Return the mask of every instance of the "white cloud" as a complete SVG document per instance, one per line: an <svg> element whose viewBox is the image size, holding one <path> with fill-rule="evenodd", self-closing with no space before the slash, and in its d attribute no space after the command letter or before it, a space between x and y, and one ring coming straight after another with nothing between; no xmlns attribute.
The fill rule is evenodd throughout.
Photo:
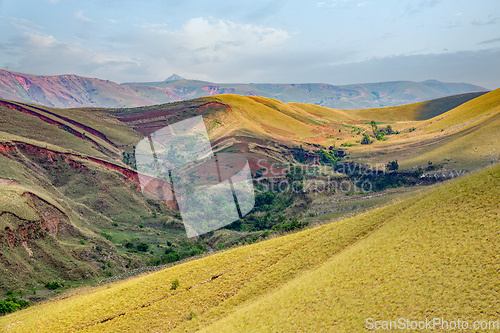
<svg viewBox="0 0 500 333"><path fill-rule="evenodd" d="M144 25L142 30L127 36L120 36L119 40L124 46L127 53L133 52L132 47L142 53L136 56L141 58L145 64L145 74L161 77L170 75L173 71L200 76L204 79L208 79L207 73L232 71L242 73L249 70L245 64L245 59L252 57L272 54L283 49L290 36L285 30L266 27L259 25L241 24L226 20L220 20L199 17L188 20L178 29L168 29L159 25Z"/></svg>
<svg viewBox="0 0 500 333"><path fill-rule="evenodd" d="M75 18L80 20L86 23L95 23L95 21L94 20L84 16L83 14L83 10L78 10L80 11L75 12L74 16Z"/></svg>
<svg viewBox="0 0 500 333"><path fill-rule="evenodd" d="M20 30L27 31L37 31L44 28L42 28L42 27L29 20L22 18L14 17L10 17L9 19L14 26Z"/></svg>
<svg viewBox="0 0 500 333"><path fill-rule="evenodd" d="M346 3L350 1L351 0L330 0L326 1L321 1L316 3L317 8L318 7L333 8L343 7Z"/></svg>
<svg viewBox="0 0 500 333"><path fill-rule="evenodd" d="M357 4L357 7L363 7L369 4L369 2L367 1L360 3Z"/></svg>
<svg viewBox="0 0 500 333"><path fill-rule="evenodd" d="M54 36L31 32L25 32L23 36L1 46L10 55L16 56L17 62L7 64L14 70L30 73L47 75L68 73L102 78L104 73L108 74L115 74L128 68L125 67L134 67L139 63L131 58L104 52L92 50L79 43L70 43L57 40Z"/></svg>
<svg viewBox="0 0 500 333"><path fill-rule="evenodd" d="M209 80L226 79L232 76L251 80L259 71L256 64L250 66L246 65L258 58L277 59L283 57L290 34L285 30L257 25L235 23L231 21L200 17L188 20L177 29L170 29L166 24L152 24L142 25L134 31L102 40L98 49L86 46L87 39L79 43L63 41L51 35L30 31L24 31L23 35L12 39L11 42L0 46L7 49L11 60L8 64L10 68L23 72L30 72L36 74L53 74L72 73L109 79L119 82L163 79L175 72L188 77Z"/></svg>

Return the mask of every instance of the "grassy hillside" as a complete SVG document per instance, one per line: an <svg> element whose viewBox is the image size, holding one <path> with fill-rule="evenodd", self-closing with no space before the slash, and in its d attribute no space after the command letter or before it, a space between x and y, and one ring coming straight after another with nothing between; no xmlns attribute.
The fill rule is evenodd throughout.
<svg viewBox="0 0 500 333"><path fill-rule="evenodd" d="M499 211L500 169L497 165L474 175L432 188L419 195L353 218L295 234L228 251L149 275L102 287L67 298L32 307L0 318L0 324L5 332L44 332L81 330L87 332L146 331L192 331L200 329L207 331L325 331L350 332L364 330L366 318L394 320L401 317L416 320L439 317L451 320L458 318L470 320L498 320L496 301L500 293L498 282L498 260L500 227L498 223ZM172 282L177 279L180 285L174 289Z"/></svg>
<svg viewBox="0 0 500 333"><path fill-rule="evenodd" d="M144 136L171 123L199 114L203 115L212 142L216 143L215 149L229 149L255 155L250 159L268 158L270 163L284 163L293 161L292 152L288 148L303 146L308 151L314 153L320 148L327 149L332 146L343 149L356 161L386 164L390 161L398 160L402 168L425 167L429 161L441 165L452 161L452 168L474 169L495 160L499 154L495 150L498 138L497 126L494 119L480 118L488 114L493 118L500 104L498 90L486 94L478 93L450 97L408 105L366 110L337 110L309 104L285 103L272 99L261 97L230 95L198 98L191 101L128 109L118 109L112 113ZM376 121L380 129L390 125L396 133L383 137L384 141L376 140L371 121ZM369 135L374 144L366 145L360 144L364 134Z"/></svg>
<svg viewBox="0 0 500 333"><path fill-rule="evenodd" d="M444 129L448 129L451 127L460 127L480 121L482 117L498 112L500 108L500 88L465 103L447 112L428 121L429 125L425 129L425 134Z"/></svg>
<svg viewBox="0 0 500 333"><path fill-rule="evenodd" d="M27 300L35 301L45 298L47 291L43 286L56 280L68 286L101 279L136 268L148 265L150 261L165 253L156 249L142 253L135 250L137 243L146 242L151 246L179 239L186 240L179 220L174 217L174 213L165 203L148 201L140 191L136 172L127 165L124 156L125 152L133 152L133 144L140 140L141 136L101 109L57 109L0 100L0 117L9 121L0 121L0 234L0 290L22 292ZM187 248L192 248L195 244L188 244ZM133 245L125 248L126 243Z"/></svg>
<svg viewBox="0 0 500 333"><path fill-rule="evenodd" d="M442 114L471 100L485 94L485 92L473 92L464 94L456 95L415 103L404 105L379 108L374 108L348 111L350 114L367 119L375 119L378 121L392 122L401 121L415 121L426 120Z"/></svg>
<svg viewBox="0 0 500 333"><path fill-rule="evenodd" d="M497 89L466 102L442 114L423 121L400 121L393 123L395 128L402 128L402 133L382 142L378 142L368 147L357 146L350 148L353 158L368 161L386 163L393 160L398 160L403 169L419 166L426 168L428 161L446 170L473 169L493 163L499 159L499 140L500 90ZM396 114L401 111L402 119L408 120L421 114L423 104L395 107L392 111ZM376 119L377 110L367 112ZM380 109L383 113L387 110Z"/></svg>
<svg viewBox="0 0 500 333"><path fill-rule="evenodd" d="M329 217L340 218L352 210L357 212L387 201L395 194L381 193L382 197L363 198L358 185L347 191L331 192L332 198L319 196L310 185L316 182L345 181L349 186L358 180L359 174L341 175L326 166L319 168L318 161L336 161L375 164L398 160L401 170L419 166L427 170L427 161L433 161L432 172L450 172L463 169L470 170L492 163L498 159L499 107L500 95L495 91L483 95L430 120L417 121L412 119L424 106L401 106L392 111L406 116L393 121L376 119L377 111L353 111L337 110L309 104L285 103L268 98L251 96L223 95L154 106L122 109L56 109L0 99L0 117L9 120L0 122L0 202L9 203L0 205L0 269L6 269L0 277L0 289L30 290L43 288L44 284L53 280L89 281L124 273L133 268L169 263L213 249L223 248L236 243L253 242L283 231L322 221ZM196 240L188 240L175 205L146 199L141 193L137 174L134 170L134 146L141 138L167 125L196 115L203 115L214 151L244 154L248 158L253 174L265 179L264 186L281 181L290 164L300 162L308 174L295 176L305 179L305 193L298 195L287 193L259 194L255 210L241 221ZM382 179L371 179L380 192L389 186L422 185L432 183L411 172L403 175L391 173ZM376 141L371 121L375 121L381 129L390 124L398 132ZM360 145L363 135L369 135L372 144ZM17 212L19 206L34 216L27 217ZM442 131L426 131L436 124L443 126ZM140 243L148 243L145 251L137 250ZM445 106L445 100L429 104ZM334 207L342 201L342 210ZM455 102L450 98L448 108ZM265 177L279 177L269 181Z"/></svg>

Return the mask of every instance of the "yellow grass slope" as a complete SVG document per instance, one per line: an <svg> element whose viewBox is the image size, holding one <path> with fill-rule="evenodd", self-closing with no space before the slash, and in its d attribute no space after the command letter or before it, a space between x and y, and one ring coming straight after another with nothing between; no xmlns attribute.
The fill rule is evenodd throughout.
<svg viewBox="0 0 500 333"><path fill-rule="evenodd" d="M428 120L429 126L426 126L425 133L429 133L443 129L452 129L455 127L468 125L480 121L485 117L494 113L498 113L500 110L500 89L497 89L472 100L461 105L441 115Z"/></svg>
<svg viewBox="0 0 500 333"><path fill-rule="evenodd" d="M8 332L59 332L69 331L96 332L159 332L204 330L209 332L262 331L336 331L354 332L364 330L366 318L384 319L437 317L476 320L498 320L499 275L500 231L499 218L500 166L495 166L473 175L429 190L416 197L346 220L283 237L236 249L181 265L153 274L106 286L72 297L36 306L0 318L0 330ZM178 278L181 285L175 290L171 290L171 282Z"/></svg>
<svg viewBox="0 0 500 333"><path fill-rule="evenodd" d="M478 320L498 320L498 299L500 292L498 269L499 260L500 216L500 189L499 166L429 193L381 210L372 214L372 218L379 219L380 212L397 209L397 213L386 219L384 223L367 237L331 258L318 268L311 270L271 293L248 304L203 330L207 332L265 331L357 332L366 329L366 319L383 320L397 320L402 317L411 320L442 318L452 321L458 318L472 322ZM351 224L361 218L353 218Z"/></svg>
<svg viewBox="0 0 500 333"><path fill-rule="evenodd" d="M474 99L456 108L429 120L422 124L424 135L436 135L436 143L424 149L416 156L404 163L416 165L424 164L428 161L451 161L456 164L454 168L473 168L478 165L484 165L499 159L500 153L500 89L496 90Z"/></svg>
<svg viewBox="0 0 500 333"><path fill-rule="evenodd" d="M395 122L420 121L432 118L456 107L474 98L481 96L484 92L479 92L475 93L469 93L456 95L415 103L403 105L384 107L353 110L345 110L349 115L358 117L361 119L373 120L381 122Z"/></svg>
<svg viewBox="0 0 500 333"><path fill-rule="evenodd" d="M294 103L283 103L273 99L261 97L230 95L221 95L214 98L202 98L208 101L218 101L230 106L232 111L228 113L219 113L207 119L211 139L216 140L223 136L247 134L257 138L270 137L278 141L305 141L316 138L318 143L326 141L327 137L332 131L331 126L332 122L349 122L355 119L342 111L313 105ZM211 126L211 122L217 122L218 126Z"/></svg>

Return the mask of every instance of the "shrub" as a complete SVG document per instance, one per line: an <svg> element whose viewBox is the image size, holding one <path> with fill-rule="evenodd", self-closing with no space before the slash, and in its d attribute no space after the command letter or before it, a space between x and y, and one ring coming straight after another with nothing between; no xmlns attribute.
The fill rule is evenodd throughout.
<svg viewBox="0 0 500 333"><path fill-rule="evenodd" d="M195 318L196 316L197 318L197 315L192 309L190 313L188 316L188 320L191 320Z"/></svg>
<svg viewBox="0 0 500 333"><path fill-rule="evenodd" d="M174 251L164 255L162 255L161 260L161 261L163 264L168 263L172 263L180 260L181 259L180 254Z"/></svg>
<svg viewBox="0 0 500 333"><path fill-rule="evenodd" d="M128 249L133 249L135 247L133 243L129 241L125 243L124 246Z"/></svg>
<svg viewBox="0 0 500 333"><path fill-rule="evenodd" d="M137 250L143 252L147 252L149 248L149 244L146 243L146 242L142 242L137 245Z"/></svg>
<svg viewBox="0 0 500 333"><path fill-rule="evenodd" d="M105 238L110 241L113 239L113 236L107 233L103 232L100 234Z"/></svg>
<svg viewBox="0 0 500 333"><path fill-rule="evenodd" d="M399 167L397 160L389 162L386 166L387 170L392 171L397 171Z"/></svg>
<svg viewBox="0 0 500 333"><path fill-rule="evenodd" d="M372 143L373 142L370 138L368 134L364 133L363 134L363 139L361 140L361 144L363 145L367 145Z"/></svg>
<svg viewBox="0 0 500 333"><path fill-rule="evenodd" d="M172 281L171 290L176 290L179 286L180 284L179 279L175 279Z"/></svg>
<svg viewBox="0 0 500 333"><path fill-rule="evenodd" d="M5 314L13 312L21 308L22 307L18 304L14 302L10 301L0 301L0 315L5 315Z"/></svg>
<svg viewBox="0 0 500 333"><path fill-rule="evenodd" d="M55 290L59 288L62 288L64 285L58 282L49 282L45 284L45 287L50 290Z"/></svg>

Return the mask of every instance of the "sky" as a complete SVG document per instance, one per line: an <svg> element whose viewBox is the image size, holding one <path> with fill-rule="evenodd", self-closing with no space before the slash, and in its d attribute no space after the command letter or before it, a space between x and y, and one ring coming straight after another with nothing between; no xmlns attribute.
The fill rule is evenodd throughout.
<svg viewBox="0 0 500 333"><path fill-rule="evenodd" d="M174 73L186 78L222 83L326 83L338 85L402 80L419 81L434 79L446 82L468 82L491 89L500 88L500 2L496 0L330 0L296 1L272 0L233 1L89 0L0 0L0 69L40 75L72 74L109 80L120 83L162 81Z"/></svg>

